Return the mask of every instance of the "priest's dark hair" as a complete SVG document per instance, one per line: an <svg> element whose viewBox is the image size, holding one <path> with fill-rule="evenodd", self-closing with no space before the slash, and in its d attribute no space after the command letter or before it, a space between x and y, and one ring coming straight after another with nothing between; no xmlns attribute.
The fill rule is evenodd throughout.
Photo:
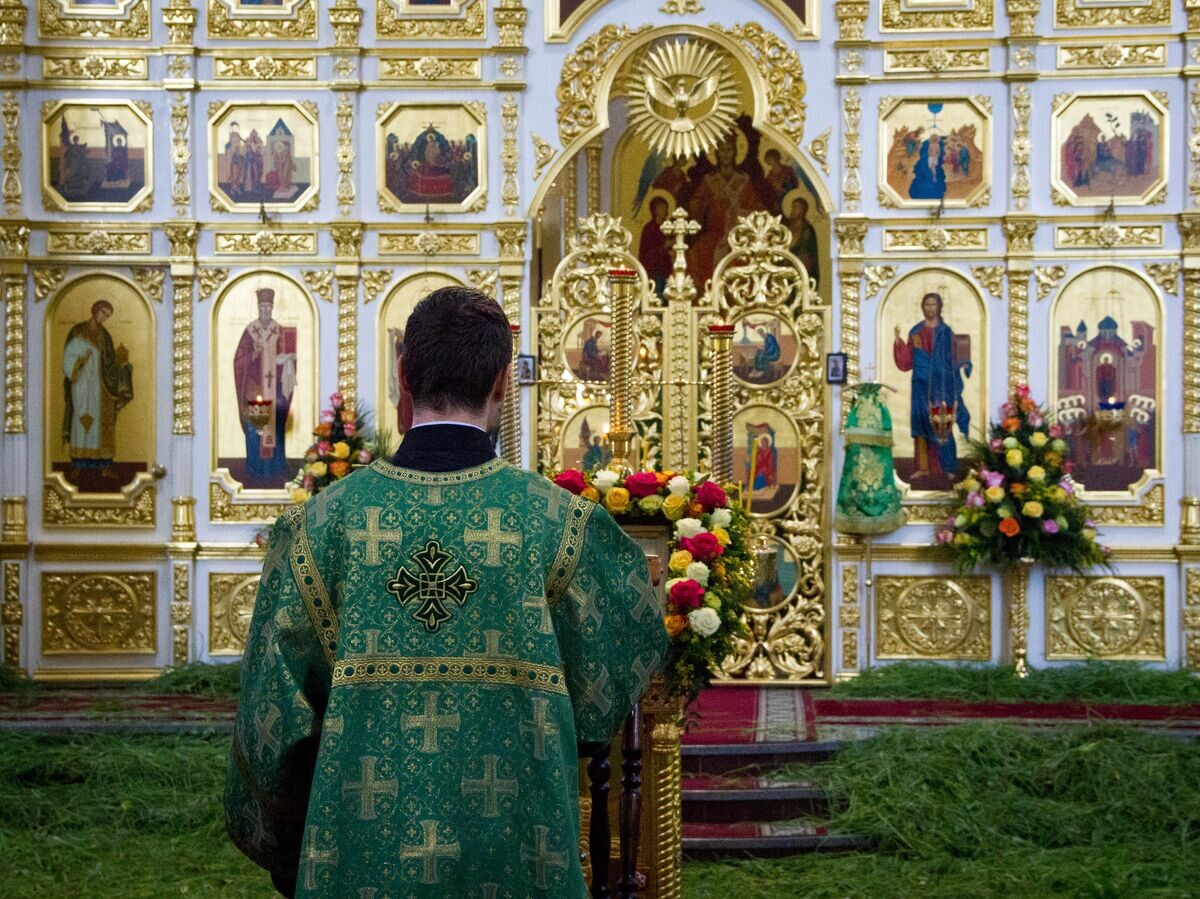
<svg viewBox="0 0 1200 899"><path fill-rule="evenodd" d="M404 332L402 357L405 376L414 406L441 411L456 408L478 412L484 408L498 376L512 359L512 335L507 317L498 302L477 290L462 286L450 286L437 289L419 301L408 318Z"/></svg>

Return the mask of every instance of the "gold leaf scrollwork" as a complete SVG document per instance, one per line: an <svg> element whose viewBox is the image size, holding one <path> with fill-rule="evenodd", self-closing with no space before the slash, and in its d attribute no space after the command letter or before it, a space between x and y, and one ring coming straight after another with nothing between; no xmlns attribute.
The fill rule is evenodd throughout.
<svg viewBox="0 0 1200 899"><path fill-rule="evenodd" d="M804 98L806 90L800 54L778 36L756 23L748 23L724 30L739 41L752 57L766 86L767 94L766 120L798 146L802 141L806 112Z"/></svg>
<svg viewBox="0 0 1200 899"><path fill-rule="evenodd" d="M1003 266L974 266L971 271L977 281L995 298L999 299L1003 298L1005 270Z"/></svg>
<svg viewBox="0 0 1200 899"><path fill-rule="evenodd" d="M260 575L260 573L209 573L209 631L210 651L215 655L239 655L243 653L248 636Z"/></svg>
<svg viewBox="0 0 1200 899"><path fill-rule="evenodd" d="M991 637L991 579L987 577L968 578L879 576L875 589L878 657L889 659L944 659L989 660L992 654Z"/></svg>
<svg viewBox="0 0 1200 899"><path fill-rule="evenodd" d="M43 604L42 649L44 654L115 653L153 653L156 648L156 573L119 571L63 574L43 572L41 578L41 595Z"/></svg>
<svg viewBox="0 0 1200 899"><path fill-rule="evenodd" d="M1058 284L1065 276L1067 271L1065 266L1060 265L1044 266L1035 266L1033 271L1037 289L1037 300L1042 300L1055 290Z"/></svg>
<svg viewBox="0 0 1200 899"><path fill-rule="evenodd" d="M146 296L157 302L162 302L166 270L160 267L135 267L131 272L133 279L138 285Z"/></svg>
<svg viewBox="0 0 1200 899"><path fill-rule="evenodd" d="M893 280L896 274L896 267L889 265L868 265L863 267L863 275L865 286L864 297L868 299L873 298Z"/></svg>
<svg viewBox="0 0 1200 899"><path fill-rule="evenodd" d="M1171 295L1177 295L1179 290L1180 263L1147 263L1145 267L1146 271L1165 292Z"/></svg>
<svg viewBox="0 0 1200 899"><path fill-rule="evenodd" d="M1165 660L1165 585L1162 577L1073 577L1051 576L1046 579L1047 638L1046 659L1083 659L1087 658Z"/></svg>
<svg viewBox="0 0 1200 899"><path fill-rule="evenodd" d="M334 280L334 272L328 268L318 270L304 270L302 274L305 282L314 294L327 302L333 302Z"/></svg>
<svg viewBox="0 0 1200 899"><path fill-rule="evenodd" d="M648 29L648 24L632 30L625 26L608 25L579 43L576 49L563 62L557 93L558 104L557 115L560 142L566 151L575 139L597 123L596 106L600 82L605 68L614 55L632 38Z"/></svg>
<svg viewBox="0 0 1200 899"><path fill-rule="evenodd" d="M228 278L230 269L224 268L217 268L203 267L198 270L198 299L203 300L211 297Z"/></svg>

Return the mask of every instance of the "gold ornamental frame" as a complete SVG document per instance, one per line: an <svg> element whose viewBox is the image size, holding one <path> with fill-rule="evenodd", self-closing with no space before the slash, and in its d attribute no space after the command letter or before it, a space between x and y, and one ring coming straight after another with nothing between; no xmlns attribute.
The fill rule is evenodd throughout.
<svg viewBox="0 0 1200 899"><path fill-rule="evenodd" d="M381 211L416 213L435 212L470 212L481 200L486 202L488 183L488 169L487 110L484 103L478 101L458 102L429 102L415 103L398 101L380 103L375 124L375 152L376 192ZM460 110L475 122L477 142L478 184L462 201L455 203L404 203L386 188L386 131L395 117L404 112L423 109L431 111L451 109Z"/></svg>
<svg viewBox="0 0 1200 899"><path fill-rule="evenodd" d="M147 40L151 37L150 8L149 0L124 0L110 9L100 9L90 6L77 6L70 0L38 0L37 9L39 38L103 38L119 40Z"/></svg>
<svg viewBox="0 0 1200 899"><path fill-rule="evenodd" d="M219 186L219 155L218 128L237 110L266 109L295 112L311 129L312 151L309 186L289 203L271 204L269 212L295 212L315 208L319 196L320 182L320 134L317 103L310 101L264 100L219 101L211 105L206 129L208 145L208 191L213 208L228 212L259 212L261 204L257 202L240 203L232 199Z"/></svg>
<svg viewBox="0 0 1200 899"><path fill-rule="evenodd" d="M45 208L76 212L127 212L148 209L153 197L154 181L154 144L153 109L146 100L97 100L72 98L58 101L47 101L42 105L40 126L41 144L39 148L42 195ZM51 164L49 150L51 144L50 121L60 112L69 107L120 109L130 112L145 128L145 145L143 149L143 186L126 201L118 202L67 201L51 184Z"/></svg>
<svg viewBox="0 0 1200 899"><path fill-rule="evenodd" d="M549 44L567 43L586 20L604 5L607 0L584 0L565 20L561 20L560 0L542 0L544 7L543 13L545 42ZM781 0L759 0L760 5L765 6L783 23L793 40L819 40L820 11L822 3L811 3L806 6L807 19L802 19Z"/></svg>

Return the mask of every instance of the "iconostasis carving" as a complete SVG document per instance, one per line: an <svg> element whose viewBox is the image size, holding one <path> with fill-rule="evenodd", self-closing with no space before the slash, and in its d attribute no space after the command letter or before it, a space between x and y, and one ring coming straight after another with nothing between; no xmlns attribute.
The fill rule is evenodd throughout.
<svg viewBox="0 0 1200 899"><path fill-rule="evenodd" d="M773 552L747 614L752 633L722 677L816 683L891 658L999 659L1006 625L989 606L986 577L949 577L923 546L946 517L970 438L978 438L1010 385L1027 381L1067 425L1079 491L1117 552L1116 586L1032 581L1030 651L1044 660L1096 655L1173 661L1200 631L1181 629L1177 569L1200 543L1200 501L1187 505L1182 441L1200 428L1200 286L1193 202L1200 194L1196 11L1160 0L960 0L612 2L589 0L44 0L0 11L1 165L0 275L5 331L5 453L31 461L2 475L5 497L32 496L31 524L4 523L16 543L122 541L160 547L151 563L124 549L131 571L60 552L58 569L30 555L6 561L5 660L52 672L64 665L143 671L180 658L234 657L244 644L254 588L255 533L285 510L327 394L338 388L368 405L390 448L398 436L396 364L408 312L430 288L461 283L482 286L523 322L522 350L537 355L536 383L522 394L525 463L545 469L606 462L613 321L603 271L613 264L638 271L642 300L635 313L634 459L651 466L705 467L712 459L711 359L703 328L719 318L733 324L733 477L745 485L758 538ZM846 351L849 380L880 379L894 424L894 458L909 525L885 542L882 573L869 588L859 545L829 532L826 498L841 456L841 393L822 382L825 352ZM795 294L767 300L737 266L774 265ZM1127 611L1141 629L1107 639L1085 621ZM931 610L955 626L935 632L922 617Z"/></svg>

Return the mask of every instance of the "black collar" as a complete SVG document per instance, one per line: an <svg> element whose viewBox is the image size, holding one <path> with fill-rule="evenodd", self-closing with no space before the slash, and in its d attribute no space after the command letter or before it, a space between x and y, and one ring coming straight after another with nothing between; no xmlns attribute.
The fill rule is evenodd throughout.
<svg viewBox="0 0 1200 899"><path fill-rule="evenodd" d="M479 429L468 425L454 424L437 424L417 427L407 432L401 445L389 461L397 467L426 472L445 472L477 467L496 458L495 448L487 434Z"/></svg>

